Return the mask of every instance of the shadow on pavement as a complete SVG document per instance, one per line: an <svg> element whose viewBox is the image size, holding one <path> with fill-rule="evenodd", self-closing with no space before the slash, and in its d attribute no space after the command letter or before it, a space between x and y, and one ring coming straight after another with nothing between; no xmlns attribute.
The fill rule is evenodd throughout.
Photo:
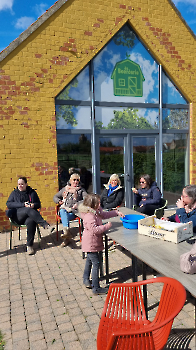
<svg viewBox="0 0 196 350"><path fill-rule="evenodd" d="M166 346L165 345L164 350L168 349L175 350L179 349L186 350L191 350L190 345L190 343L192 339L195 335L196 334L196 330L192 328L180 328L178 329L176 328L171 330Z"/></svg>

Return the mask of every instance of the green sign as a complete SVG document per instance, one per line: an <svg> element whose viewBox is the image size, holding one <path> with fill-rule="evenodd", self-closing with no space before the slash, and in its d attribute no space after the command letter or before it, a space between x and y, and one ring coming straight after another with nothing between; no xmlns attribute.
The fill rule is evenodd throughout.
<svg viewBox="0 0 196 350"><path fill-rule="evenodd" d="M113 87L114 95L117 96L127 96L142 97L143 95L143 81L145 81L142 71L139 65L129 59L124 60L117 63L116 64L112 73L111 79L113 79Z"/></svg>

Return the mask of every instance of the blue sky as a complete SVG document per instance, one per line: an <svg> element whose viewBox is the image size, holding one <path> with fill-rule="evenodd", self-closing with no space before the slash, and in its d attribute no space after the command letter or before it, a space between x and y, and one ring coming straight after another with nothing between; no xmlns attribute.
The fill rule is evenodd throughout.
<svg viewBox="0 0 196 350"><path fill-rule="evenodd" d="M14 40L26 29L40 16L48 9L54 4L55 0L48 0L41 2L37 0L0 0L0 52L4 49ZM196 0L172 0L192 30L196 35Z"/></svg>

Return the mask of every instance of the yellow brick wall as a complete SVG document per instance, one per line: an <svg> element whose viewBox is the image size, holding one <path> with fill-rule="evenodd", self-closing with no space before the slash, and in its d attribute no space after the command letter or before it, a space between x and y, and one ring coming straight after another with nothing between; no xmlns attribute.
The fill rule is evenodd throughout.
<svg viewBox="0 0 196 350"><path fill-rule="evenodd" d="M195 134L196 130L195 122L196 118L195 104L196 94L196 40L167 0L96 0L68 0L65 4L2 61L0 65L0 138L1 179L0 202L0 230L6 226L7 221L4 214L7 197L16 185L18 176L27 176L31 186L37 189L42 203L42 215L50 222L55 222L53 196L58 188L56 136L55 105L55 97L74 77L103 47L120 28L128 21L139 36L191 104L190 155L190 179L193 184L196 178L196 172L194 167L196 160Z"/></svg>

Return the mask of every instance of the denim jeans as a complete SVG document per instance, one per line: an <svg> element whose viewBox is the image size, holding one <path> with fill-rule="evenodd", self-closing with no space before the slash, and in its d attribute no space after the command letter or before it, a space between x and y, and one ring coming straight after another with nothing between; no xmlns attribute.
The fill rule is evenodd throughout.
<svg viewBox="0 0 196 350"><path fill-rule="evenodd" d="M99 275L100 261L99 252L88 252L83 276L83 281L89 281L90 274L91 272L92 282L92 288L93 290L97 290L100 286L99 285ZM91 267L92 269L92 274L91 271Z"/></svg>
<svg viewBox="0 0 196 350"><path fill-rule="evenodd" d="M64 209L60 209L60 213L61 219L63 226L64 227L69 227L69 221L74 219L76 217L75 214L71 213L73 212L68 212Z"/></svg>

